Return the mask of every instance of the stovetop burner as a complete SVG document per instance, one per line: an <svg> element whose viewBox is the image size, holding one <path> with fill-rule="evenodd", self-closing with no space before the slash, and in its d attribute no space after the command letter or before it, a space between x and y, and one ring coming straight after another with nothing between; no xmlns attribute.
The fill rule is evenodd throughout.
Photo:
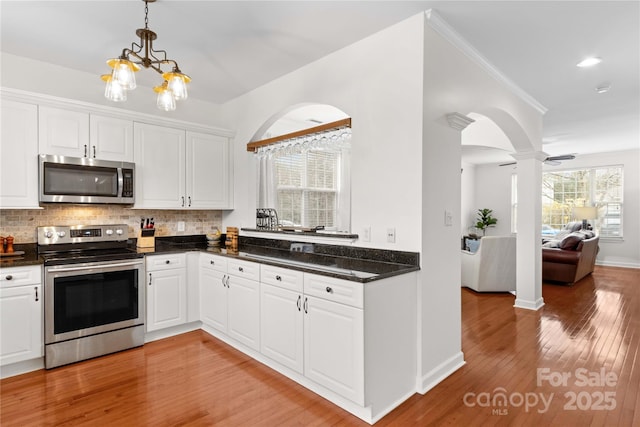
<svg viewBox="0 0 640 427"><path fill-rule="evenodd" d="M41 254L44 260L44 264L48 266L57 265L96 262L114 261L139 258L142 258L145 254L139 253L134 249L124 248L116 248L112 249L88 250L73 251L61 253L49 253Z"/></svg>
<svg viewBox="0 0 640 427"><path fill-rule="evenodd" d="M127 235L128 227L125 223L115 225L106 225L50 226L37 228L38 240L38 254L43 257L45 265L75 264L80 263L112 261L140 258L145 255L138 254L136 250L128 247L128 240Z"/></svg>

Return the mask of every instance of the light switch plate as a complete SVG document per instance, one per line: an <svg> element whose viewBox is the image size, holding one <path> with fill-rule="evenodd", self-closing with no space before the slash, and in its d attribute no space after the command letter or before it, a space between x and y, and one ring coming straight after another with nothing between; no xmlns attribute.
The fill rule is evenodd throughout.
<svg viewBox="0 0 640 427"><path fill-rule="evenodd" d="M183 221L178 221L177 226L177 231L185 231L185 222Z"/></svg>

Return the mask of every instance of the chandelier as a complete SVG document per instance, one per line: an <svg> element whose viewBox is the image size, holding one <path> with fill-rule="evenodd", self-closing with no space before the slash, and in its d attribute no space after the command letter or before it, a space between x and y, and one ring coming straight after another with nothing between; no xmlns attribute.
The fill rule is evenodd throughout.
<svg viewBox="0 0 640 427"><path fill-rule="evenodd" d="M176 101L186 99L188 95L186 85L191 81L190 77L181 72L176 61L167 58L166 50L154 50L153 41L157 38L157 34L148 28L148 3L152 3L157 0L143 0L145 4L145 28L135 30L136 34L140 39L140 43L133 42L130 48L123 49L122 54L117 58L108 59L107 64L113 69L111 73L102 75L101 79L106 82L105 97L111 101L120 102L127 101L127 92L136 88L135 72L139 71L141 66L145 68L151 68L161 74L164 80L162 84L153 88L157 95L157 107L168 112L176 109ZM172 66L171 71L166 72L161 69L163 65Z"/></svg>

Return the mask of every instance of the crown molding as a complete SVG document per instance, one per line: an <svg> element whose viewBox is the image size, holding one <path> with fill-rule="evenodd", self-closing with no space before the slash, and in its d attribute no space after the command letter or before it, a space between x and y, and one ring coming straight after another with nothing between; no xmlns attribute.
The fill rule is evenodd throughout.
<svg viewBox="0 0 640 427"><path fill-rule="evenodd" d="M235 132L230 130L207 125L164 117L106 106L44 94L32 92L6 87L0 87L0 95L3 100L10 100L38 105L65 109L93 114L99 114L124 119L162 126L169 127L174 127L196 132L213 133L217 135L231 138L235 136Z"/></svg>
<svg viewBox="0 0 640 427"><path fill-rule="evenodd" d="M425 13L427 24L439 34L456 47L466 56L484 70L492 77L510 91L541 114L545 114L548 109L517 85L491 63L474 47L465 39L452 27L433 9L429 9Z"/></svg>

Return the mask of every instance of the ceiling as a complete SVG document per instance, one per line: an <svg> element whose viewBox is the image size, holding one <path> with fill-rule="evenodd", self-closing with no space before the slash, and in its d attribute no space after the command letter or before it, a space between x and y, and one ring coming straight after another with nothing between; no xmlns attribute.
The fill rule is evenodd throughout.
<svg viewBox="0 0 640 427"><path fill-rule="evenodd" d="M433 9L493 65L517 85L548 109L544 117L543 150L551 155L570 153L583 154L640 148L640 2L634 1L234 1L158 0L149 4L149 27L159 35L153 47L165 50L193 80L190 86L190 97L216 103L223 103L424 10ZM109 71L104 60L117 56L136 39L135 30L144 27L144 5L141 0L75 1L2 1L0 5L1 51L40 60L99 75ZM156 72L138 72L138 85L151 87L159 84ZM577 68L576 63L588 56L602 57L602 63L592 68ZM607 93L599 94L594 89L604 83L612 87Z"/></svg>

